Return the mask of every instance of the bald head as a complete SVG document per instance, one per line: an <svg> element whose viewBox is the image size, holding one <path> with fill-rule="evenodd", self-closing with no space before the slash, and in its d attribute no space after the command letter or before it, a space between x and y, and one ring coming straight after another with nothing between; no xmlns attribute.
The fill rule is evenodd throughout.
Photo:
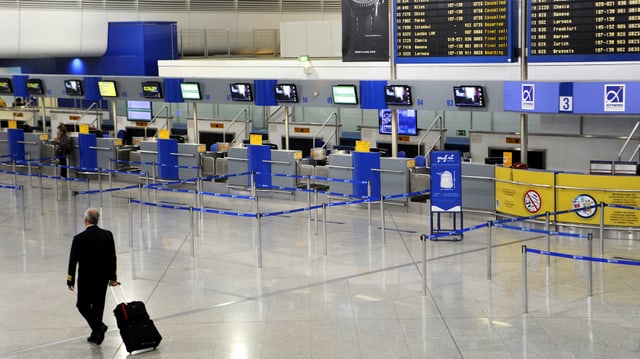
<svg viewBox="0 0 640 359"><path fill-rule="evenodd" d="M99 210L95 208L89 208L85 211L84 218L84 219L87 225L97 225L99 221L100 215Z"/></svg>

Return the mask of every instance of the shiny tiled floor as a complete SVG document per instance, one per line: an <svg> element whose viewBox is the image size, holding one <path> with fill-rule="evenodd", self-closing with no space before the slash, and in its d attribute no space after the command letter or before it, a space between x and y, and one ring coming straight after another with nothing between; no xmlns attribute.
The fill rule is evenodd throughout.
<svg viewBox="0 0 640 359"><path fill-rule="evenodd" d="M138 354L142 358L639 358L640 354L640 268L631 266L594 264L593 297L588 296L586 262L552 258L548 268L544 257L528 256L529 313L523 315L521 245L544 249L543 235L493 229L493 279L487 280L486 229L467 233L462 242L427 242L427 294L423 296L420 234L427 231L429 222L425 204L411 203L409 207L385 206L387 229L383 240L378 207L373 206L370 226L366 205L327 208L327 256L323 255L322 221L316 228L315 216L302 212L261 219L262 268L258 269L256 220L245 217L205 214L191 225L189 212L173 209L130 206L127 197L138 197L137 190L104 194L101 205L98 195L73 197L61 183L57 200L53 180L44 180L42 191L37 180L18 176L17 183L25 185L26 231L22 229L21 196L8 189L0 189L2 239L0 243L0 299L0 358L121 358L127 356L111 312L116 303L109 294L104 319L110 328L101 347L85 342L89 330L75 308L75 294L66 289L65 274L71 237L80 230L82 213L88 205L103 207L102 226L112 230L117 238L119 275L130 299L144 300L164 339L157 350ZM306 206L306 195L260 193L259 209L263 213ZM640 246L636 239L608 239L606 257L640 258ZM206 207L248 213L256 209L243 200L205 197ZM585 255L587 246L583 239L552 237L552 250ZM157 203L193 205L193 194L157 193ZM466 214L465 226L486 222L490 217ZM12 184L13 177L0 173L0 184ZM209 184L212 190L227 191L222 184ZM71 190L85 190L83 184L71 183Z"/></svg>

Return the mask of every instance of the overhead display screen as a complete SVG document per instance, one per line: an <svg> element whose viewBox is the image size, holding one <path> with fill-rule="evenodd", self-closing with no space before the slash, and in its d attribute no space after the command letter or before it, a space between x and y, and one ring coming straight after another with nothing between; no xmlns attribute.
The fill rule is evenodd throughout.
<svg viewBox="0 0 640 359"><path fill-rule="evenodd" d="M530 61L536 62L563 61L637 60L637 56L640 52L640 2L632 0L616 1L552 0L532 0L529 6L530 27L529 31Z"/></svg>
<svg viewBox="0 0 640 359"><path fill-rule="evenodd" d="M396 42L396 63L425 63L458 62L462 63L485 62L513 62L515 50L514 42L517 38L515 28L517 20L514 16L513 1L505 0L479 1L423 0L397 0L395 12Z"/></svg>

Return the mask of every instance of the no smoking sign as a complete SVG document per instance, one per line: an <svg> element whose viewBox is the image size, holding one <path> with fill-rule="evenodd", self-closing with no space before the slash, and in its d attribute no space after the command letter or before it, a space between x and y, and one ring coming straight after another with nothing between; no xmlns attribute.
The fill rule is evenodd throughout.
<svg viewBox="0 0 640 359"><path fill-rule="evenodd" d="M527 190L524 195L524 205L526 210L530 213L537 213L541 208L542 202L540 194L534 190Z"/></svg>

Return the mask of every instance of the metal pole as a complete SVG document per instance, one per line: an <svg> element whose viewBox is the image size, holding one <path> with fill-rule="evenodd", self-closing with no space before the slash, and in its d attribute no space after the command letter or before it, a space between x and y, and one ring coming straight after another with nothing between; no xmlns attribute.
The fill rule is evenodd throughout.
<svg viewBox="0 0 640 359"><path fill-rule="evenodd" d="M528 299L527 276L527 246L523 244L522 249L522 270L523 302L523 313L528 313Z"/></svg>
<svg viewBox="0 0 640 359"><path fill-rule="evenodd" d="M546 249L549 253L550 251L550 236L551 238L550 231L550 213L548 210L545 214L545 218L546 220L545 224L546 238ZM547 257L546 262L547 267L551 266L550 265L550 256L545 256Z"/></svg>
<svg viewBox="0 0 640 359"><path fill-rule="evenodd" d="M73 208L73 222L75 226L75 222L77 219L77 205L76 201L77 193L75 190L72 194Z"/></svg>
<svg viewBox="0 0 640 359"><path fill-rule="evenodd" d="M17 186L17 177L16 166L16 162L14 158L12 161L13 180L13 186Z"/></svg>
<svg viewBox="0 0 640 359"><path fill-rule="evenodd" d="M386 237L385 222L384 203L384 198L381 194L380 200L380 204L381 224L381 233L383 245L386 245Z"/></svg>
<svg viewBox="0 0 640 359"><path fill-rule="evenodd" d="M427 246L426 244L427 240L426 235L422 234L420 238L422 242L422 265L423 287L423 296L427 296Z"/></svg>
<svg viewBox="0 0 640 359"><path fill-rule="evenodd" d="M190 253L191 257L195 257L195 241L194 230L195 232L194 220L193 207L189 207L189 211L190 231Z"/></svg>
<svg viewBox="0 0 640 359"><path fill-rule="evenodd" d="M257 220L256 228L257 234L257 255L258 257L257 262L258 268L262 268L262 247L261 226L261 214L257 212L256 217L256 222Z"/></svg>
<svg viewBox="0 0 640 359"><path fill-rule="evenodd" d="M310 177L308 177L307 180L307 187L306 185L307 191L307 203L309 209L311 206L311 200L310 181ZM310 210L308 211L307 212L308 222L312 221L311 220L311 214Z"/></svg>
<svg viewBox="0 0 640 359"><path fill-rule="evenodd" d="M99 193L100 205L100 209L102 212L103 204L103 197L102 174L102 168L98 168L99 184Z"/></svg>
<svg viewBox="0 0 640 359"><path fill-rule="evenodd" d="M528 4L528 0L521 0L520 3L520 47L520 75L522 81L528 80L528 57L527 38L529 22L527 18ZM520 113L520 130L521 162L528 163L528 115L525 113Z"/></svg>
<svg viewBox="0 0 640 359"><path fill-rule="evenodd" d="M326 203L322 203L322 210L323 230L323 255L327 257L327 207Z"/></svg>
<svg viewBox="0 0 640 359"><path fill-rule="evenodd" d="M130 252L133 252L133 205L132 198L129 198L129 225L129 246Z"/></svg>
<svg viewBox="0 0 640 359"><path fill-rule="evenodd" d="M593 256L593 234L589 232L588 237L588 258L589 256L588 265L588 295L590 298L593 294L593 261L592 263L591 259Z"/></svg>
<svg viewBox="0 0 640 359"><path fill-rule="evenodd" d="M600 255L604 257L604 230L605 214L604 216L605 203L601 202L599 206L600 206L600 226L599 230L600 240Z"/></svg>
<svg viewBox="0 0 640 359"><path fill-rule="evenodd" d="M318 233L318 210L317 208L314 211L315 230L315 233L313 234L317 235ZM317 189L314 189L314 205L316 205L317 207L318 202L318 193Z"/></svg>
<svg viewBox="0 0 640 359"><path fill-rule="evenodd" d="M44 208L43 189L43 185L42 174L38 174L39 181L40 197L41 210L41 214L44 215Z"/></svg>
<svg viewBox="0 0 640 359"><path fill-rule="evenodd" d="M54 167L54 177L53 179L55 184L54 191L55 197L57 201L59 199L58 186L58 181L59 183L57 176L58 178L57 164L55 164Z"/></svg>
<svg viewBox="0 0 640 359"><path fill-rule="evenodd" d="M194 127L193 125L194 131L194 138L191 139L190 143L198 143L199 134L198 125L197 105L198 104L194 102L192 103L193 109L193 117Z"/></svg>
<svg viewBox="0 0 640 359"><path fill-rule="evenodd" d="M113 188L113 174L114 176L112 165L113 167L112 162L113 161L109 161L109 188ZM113 196L113 192L110 192L111 196Z"/></svg>
<svg viewBox="0 0 640 359"><path fill-rule="evenodd" d="M493 222L489 221L487 223L487 279L490 280L492 279L492 232Z"/></svg>
<svg viewBox="0 0 640 359"><path fill-rule="evenodd" d="M139 208L139 214L140 222L139 220L140 230L142 234L142 217L143 219L142 214L142 184L139 184L138 190Z"/></svg>
<svg viewBox="0 0 640 359"><path fill-rule="evenodd" d="M371 194L372 194L371 181L367 181L367 191L368 201L367 206L368 204L368 215L369 225L373 224L372 223L372 214L371 199L372 201Z"/></svg>
<svg viewBox="0 0 640 359"><path fill-rule="evenodd" d="M23 233L26 229L26 218L25 203L25 199L24 186L21 185L19 188L20 188L22 205L22 225Z"/></svg>
<svg viewBox="0 0 640 359"><path fill-rule="evenodd" d="M29 159L27 163L28 169L29 180L30 186L33 186L32 179L32 167L30 159Z"/></svg>

